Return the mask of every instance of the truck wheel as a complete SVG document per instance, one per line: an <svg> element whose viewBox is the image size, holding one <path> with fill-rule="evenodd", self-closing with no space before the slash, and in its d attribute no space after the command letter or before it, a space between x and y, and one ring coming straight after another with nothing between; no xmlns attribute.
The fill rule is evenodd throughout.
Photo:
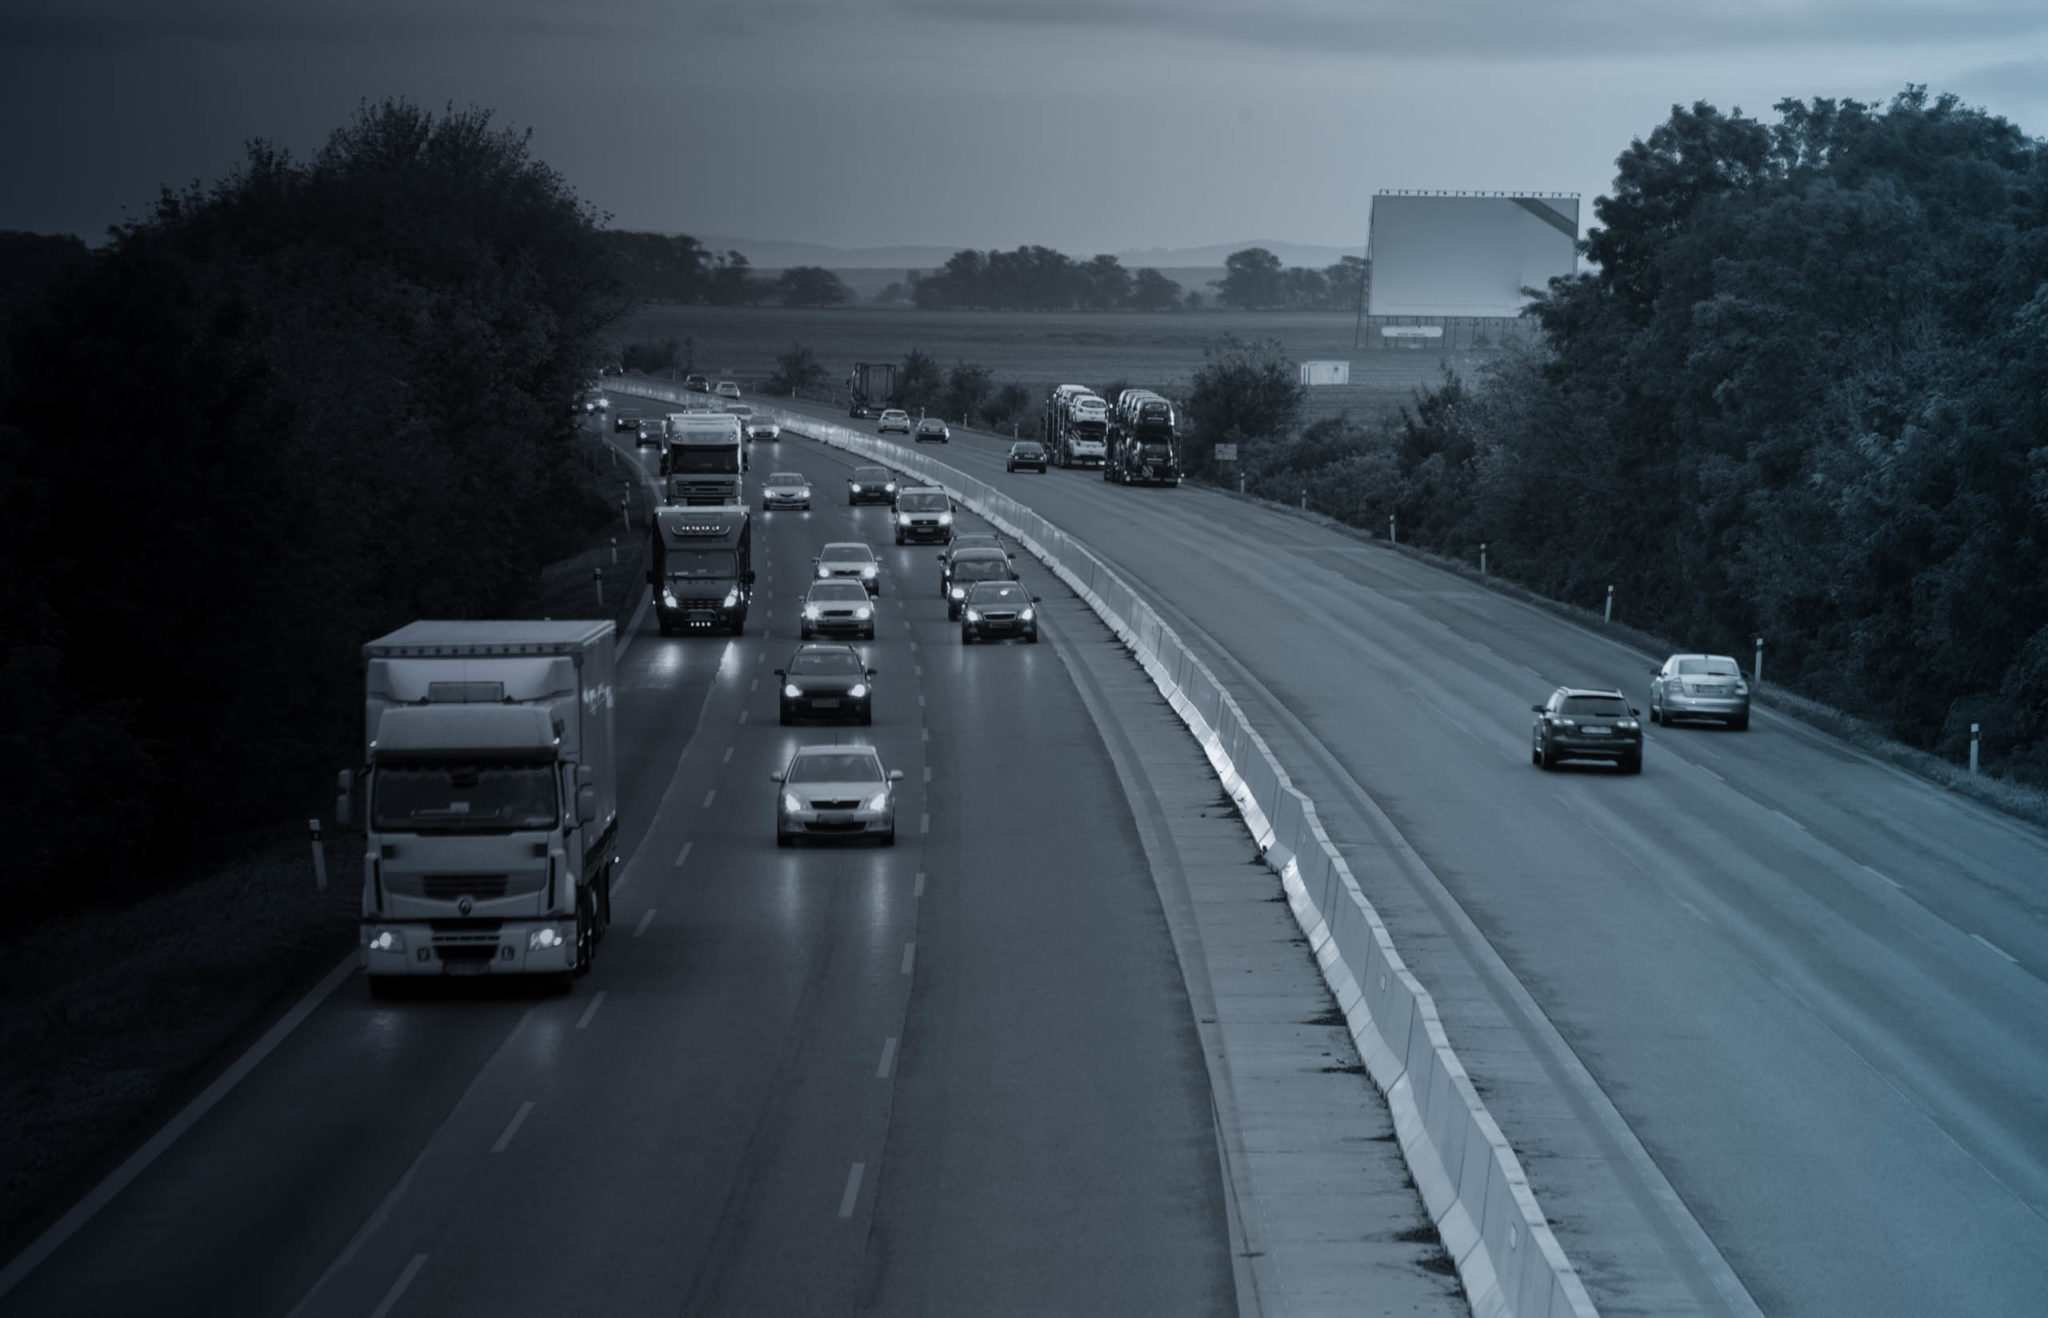
<svg viewBox="0 0 2048 1318"><path fill-rule="evenodd" d="M603 870L599 883L597 897L597 922L596 941L601 943L612 921L612 904L611 900L612 870L609 862Z"/></svg>
<svg viewBox="0 0 2048 1318"><path fill-rule="evenodd" d="M731 625L731 634L735 636L740 636L744 634L745 628L745 618L742 616L735 619Z"/></svg>
<svg viewBox="0 0 2048 1318"><path fill-rule="evenodd" d="M378 976L367 976L371 997L380 1001L394 1000L403 996L403 990L406 985L404 978L397 976Z"/></svg>
<svg viewBox="0 0 2048 1318"><path fill-rule="evenodd" d="M588 974L592 966L595 949L595 924L594 901L588 884L578 892L575 943L575 964L572 974L578 977Z"/></svg>

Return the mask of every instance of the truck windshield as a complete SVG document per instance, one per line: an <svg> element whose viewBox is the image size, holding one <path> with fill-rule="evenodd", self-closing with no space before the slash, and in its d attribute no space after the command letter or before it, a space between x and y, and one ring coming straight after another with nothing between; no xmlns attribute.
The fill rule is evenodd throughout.
<svg viewBox="0 0 2048 1318"><path fill-rule="evenodd" d="M736 555L730 550L670 550L666 558L666 573L671 578L704 579L730 579L737 575Z"/></svg>
<svg viewBox="0 0 2048 1318"><path fill-rule="evenodd" d="M1157 442L1145 442L1140 445L1140 455L1142 460L1150 462L1167 461L1171 456L1171 446L1165 443Z"/></svg>
<svg viewBox="0 0 2048 1318"><path fill-rule="evenodd" d="M382 766L375 772L372 813L375 826L379 831L441 831L478 832L552 828L558 821L553 771L547 764L463 763Z"/></svg>
<svg viewBox="0 0 2048 1318"><path fill-rule="evenodd" d="M738 449L734 447L691 447L675 446L670 451L670 470L674 472L695 473L736 474L740 471Z"/></svg>

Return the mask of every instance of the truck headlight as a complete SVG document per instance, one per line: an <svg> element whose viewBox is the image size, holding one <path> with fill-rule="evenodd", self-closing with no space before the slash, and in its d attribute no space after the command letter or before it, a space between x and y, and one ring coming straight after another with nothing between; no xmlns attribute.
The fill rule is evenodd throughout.
<svg viewBox="0 0 2048 1318"><path fill-rule="evenodd" d="M911 521L909 514L898 512L896 520L899 525L909 525Z"/></svg>
<svg viewBox="0 0 2048 1318"><path fill-rule="evenodd" d="M784 811L792 813L802 811L802 805L800 801L794 794L785 792L782 796L782 804Z"/></svg>
<svg viewBox="0 0 2048 1318"><path fill-rule="evenodd" d="M728 590L723 600L723 607L730 608L736 606L739 601L739 593L736 586Z"/></svg>
<svg viewBox="0 0 2048 1318"><path fill-rule="evenodd" d="M403 953L407 947L402 932L387 929L381 931L366 944L369 951Z"/></svg>
<svg viewBox="0 0 2048 1318"><path fill-rule="evenodd" d="M801 698L804 693L802 688L794 683L787 683L783 689L783 693L784 697L793 699Z"/></svg>
<svg viewBox="0 0 2048 1318"><path fill-rule="evenodd" d="M672 590L668 588L664 588L662 592L662 601L665 606L673 608L677 605L677 600Z"/></svg>
<svg viewBox="0 0 2048 1318"><path fill-rule="evenodd" d="M554 926L544 926L528 932L528 951L543 951L564 946L570 941L561 930Z"/></svg>

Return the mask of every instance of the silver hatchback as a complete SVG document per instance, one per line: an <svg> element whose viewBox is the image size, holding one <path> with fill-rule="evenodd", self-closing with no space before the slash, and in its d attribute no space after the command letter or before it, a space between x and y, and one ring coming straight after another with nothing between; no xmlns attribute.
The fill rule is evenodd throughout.
<svg viewBox="0 0 2048 1318"><path fill-rule="evenodd" d="M1747 730L1750 717L1750 689L1735 658L1726 656L1699 654L1682 654L1670 656L1661 668L1653 671L1649 703L1649 719L1668 726L1677 718L1704 718L1717 720L1736 730Z"/></svg>

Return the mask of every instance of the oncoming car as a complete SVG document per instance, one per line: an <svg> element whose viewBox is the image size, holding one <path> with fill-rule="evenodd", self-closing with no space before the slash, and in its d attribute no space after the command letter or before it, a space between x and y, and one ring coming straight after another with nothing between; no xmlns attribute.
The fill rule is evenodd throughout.
<svg viewBox="0 0 2048 1318"><path fill-rule="evenodd" d="M875 607L865 589L854 580L815 581L805 597L800 616L800 638L808 641L817 635L851 635L871 640L875 637Z"/></svg>
<svg viewBox="0 0 2048 1318"><path fill-rule="evenodd" d="M1569 759L1593 759L1613 762L1625 773L1640 773L1643 760L1643 738L1637 710L1628 705L1620 690L1558 687L1545 703L1532 706L1536 716L1532 733L1532 763L1546 771Z"/></svg>
<svg viewBox="0 0 2048 1318"><path fill-rule="evenodd" d="M1038 639L1038 627L1034 605L1037 601L1020 582L1012 581L980 581L970 586L961 604L962 645L1014 636L1035 644Z"/></svg>
<svg viewBox="0 0 2048 1318"><path fill-rule="evenodd" d="M895 543L900 545L913 540L946 543L951 541L954 516L950 498L942 488L906 488L897 494L895 502Z"/></svg>
<svg viewBox="0 0 2048 1318"><path fill-rule="evenodd" d="M959 620L961 608L970 587L979 582L1018 580L1017 575L1007 555L999 551L974 550L955 553L947 566L942 588L947 603L949 620Z"/></svg>
<svg viewBox="0 0 2048 1318"><path fill-rule="evenodd" d="M901 770L886 770L877 751L871 746L808 745L799 748L783 771L769 776L779 786L776 817L777 845L791 847L798 837L874 837L881 846L892 846L895 838L894 783L903 779Z"/></svg>
<svg viewBox="0 0 2048 1318"><path fill-rule="evenodd" d="M885 434L894 431L905 434L911 433L912 423L906 411L892 408L883 410L878 419L877 434Z"/></svg>
<svg viewBox="0 0 2048 1318"><path fill-rule="evenodd" d="M1035 441L1018 441L1011 446L1006 463L1006 471L1012 473L1021 470L1034 470L1042 474L1047 471L1048 457L1045 447Z"/></svg>
<svg viewBox="0 0 2048 1318"><path fill-rule="evenodd" d="M866 666L862 657L852 646L832 644L805 644L792 655L787 666L773 671L783 682L780 695L780 723L787 726L800 717L845 717L864 725L872 724L872 681L876 671Z"/></svg>
<svg viewBox="0 0 2048 1318"><path fill-rule="evenodd" d="M863 542L829 542L814 560L816 579L823 580L837 578L851 578L859 581L870 594L880 594L879 565L871 548Z"/></svg>
<svg viewBox="0 0 2048 1318"><path fill-rule="evenodd" d="M1747 730L1750 718L1750 689L1734 657L1697 654L1671 655L1660 669L1654 670L1650 693L1649 719L1670 726L1675 718L1712 718L1735 730Z"/></svg>
<svg viewBox="0 0 2048 1318"><path fill-rule="evenodd" d="M798 472L776 472L767 475L762 488L762 506L764 511L779 508L810 509L812 493L807 479Z"/></svg>
<svg viewBox="0 0 2048 1318"><path fill-rule="evenodd" d="M941 442L950 442L950 430L943 420L935 417L926 417L917 422L914 434L914 441L920 443L928 441Z"/></svg>
<svg viewBox="0 0 2048 1318"><path fill-rule="evenodd" d="M897 482L889 469L879 466L856 466L848 477L848 504L853 505L870 502L893 503L897 492Z"/></svg>

